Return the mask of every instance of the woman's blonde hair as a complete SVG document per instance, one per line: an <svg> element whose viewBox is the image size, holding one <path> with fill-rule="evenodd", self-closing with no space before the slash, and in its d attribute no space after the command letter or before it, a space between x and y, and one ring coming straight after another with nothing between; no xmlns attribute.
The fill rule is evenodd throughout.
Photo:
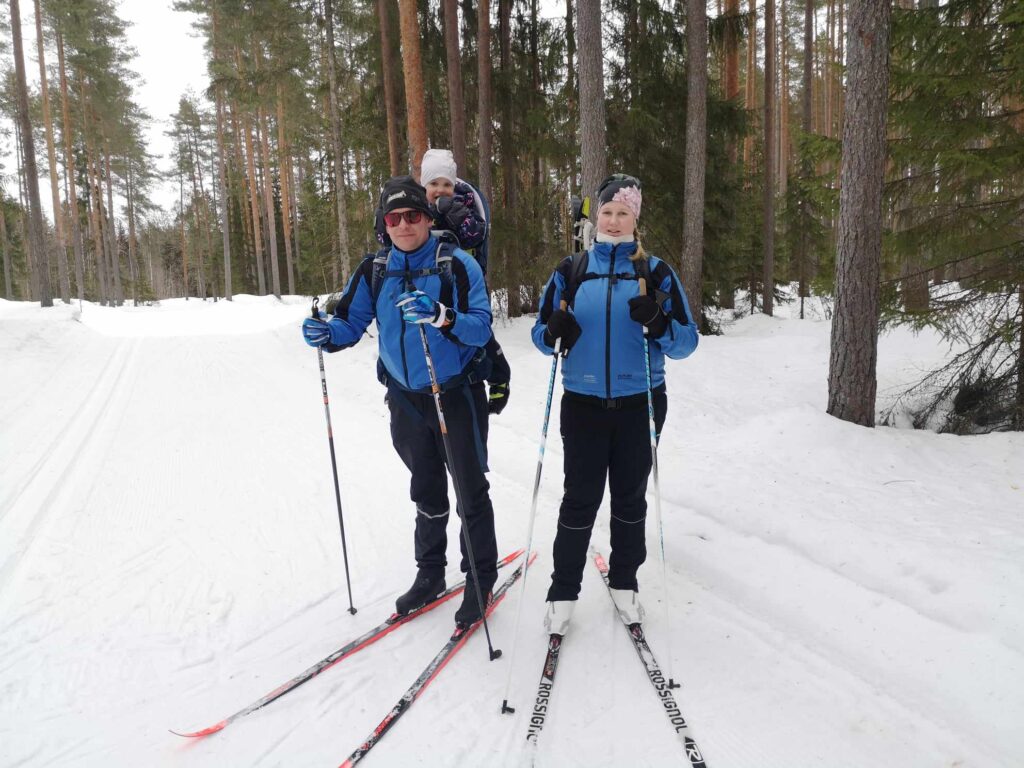
<svg viewBox="0 0 1024 768"><path fill-rule="evenodd" d="M636 251L629 257L631 261L636 261L650 258L641 243L639 227L635 225L634 232L634 238L637 245Z"/></svg>

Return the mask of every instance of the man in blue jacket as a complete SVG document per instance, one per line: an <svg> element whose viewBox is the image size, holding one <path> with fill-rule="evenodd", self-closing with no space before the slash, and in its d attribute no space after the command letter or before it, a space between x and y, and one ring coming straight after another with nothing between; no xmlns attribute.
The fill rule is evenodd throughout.
<svg viewBox="0 0 1024 768"><path fill-rule="evenodd" d="M448 468L456 480L469 530L461 533L470 537L479 584L473 583L466 543L463 537L461 570L467 574L467 588L454 620L465 627L480 618L478 594L485 606L496 578L497 551L493 511L486 477L488 416L483 347L491 336L491 311L482 273L472 256L452 245L440 242L431 234L432 218L425 191L410 175L389 179L381 192L379 208L391 246L385 257L366 257L349 282L330 320L308 318L302 325L305 342L334 352L357 344L372 320L377 324L381 375L387 386L393 445L411 473L410 495L417 511L414 541L418 572L412 587L395 602L398 614L406 614L426 603L445 590L446 528L450 513L444 444L432 395L429 372L418 326L425 328L435 372L442 391L441 400L454 466Z"/></svg>

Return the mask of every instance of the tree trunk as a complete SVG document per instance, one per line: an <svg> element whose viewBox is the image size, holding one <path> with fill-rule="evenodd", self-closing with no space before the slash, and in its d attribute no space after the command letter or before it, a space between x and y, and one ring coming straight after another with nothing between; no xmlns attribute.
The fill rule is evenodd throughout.
<svg viewBox="0 0 1024 768"><path fill-rule="evenodd" d="M755 0L748 0L748 31L745 94L745 107L750 118L754 118L754 111L756 107L756 91L755 87L756 79L756 11ZM752 174L754 132L749 132L744 139L743 150L743 165L746 174Z"/></svg>
<svg viewBox="0 0 1024 768"><path fill-rule="evenodd" d="M595 194L600 184L607 175L606 127L604 92L603 57L601 29L601 0L580 0L577 7L579 51L580 115L580 133L582 176L582 190L584 195L591 196Z"/></svg>
<svg viewBox="0 0 1024 768"><path fill-rule="evenodd" d="M252 209L248 202L249 197L248 186L247 166L242 150L243 144L237 104L233 99L229 104L225 105L225 110L230 121L232 134L234 138L232 143L235 156L235 168L237 172L237 185L239 193L239 209L243 232L243 256L247 274L251 274L251 266L256 263L255 254L255 239L251 217Z"/></svg>
<svg viewBox="0 0 1024 768"><path fill-rule="evenodd" d="M330 119L334 157L335 190L337 221L337 240L342 283L347 283L349 274L349 242L345 217L345 199L346 185L344 176L339 113L337 100L336 61L334 45L334 25L332 0L325 0L327 61L329 92ZM425 126L425 108L420 114L423 133L423 148L416 157L415 166L417 178L419 171L419 160L426 149ZM417 72L419 67L418 48L418 37L415 38L417 65ZM422 105L422 75L420 75L419 97ZM413 5L413 25L415 28L415 0L409 0ZM403 17L403 51L405 33Z"/></svg>
<svg viewBox="0 0 1024 768"><path fill-rule="evenodd" d="M139 298L139 273L135 243L136 233L134 206L133 174L130 160L125 158L127 171L126 188L126 194L128 225L128 261L132 282L133 306L138 306Z"/></svg>
<svg viewBox="0 0 1024 768"><path fill-rule="evenodd" d="M88 206L89 210L89 222L101 304L107 304L111 295L107 277L106 262L100 226L100 194L93 148L88 127L87 113L88 109L87 89L82 75L79 70L79 81L81 85L82 126L86 155L86 181L89 192Z"/></svg>
<svg viewBox="0 0 1024 768"><path fill-rule="evenodd" d="M706 0L687 0L687 107L683 239L682 279L693 318L700 326L702 315L703 270L703 222L705 191L706 147L707 35Z"/></svg>
<svg viewBox="0 0 1024 768"><path fill-rule="evenodd" d="M124 300L124 293L120 270L120 257L115 225L113 202L113 190L111 166L109 151L109 143L104 139L105 149L104 153L106 186L107 190L107 238L109 243L110 265L113 277L114 292L116 304L120 306Z"/></svg>
<svg viewBox="0 0 1024 768"><path fill-rule="evenodd" d="M388 0L377 0L377 9L380 29L382 68L390 167L391 176L400 175L402 167L398 128L398 119L394 78L395 63L392 43L391 20Z"/></svg>
<svg viewBox="0 0 1024 768"><path fill-rule="evenodd" d="M512 74L511 51L511 18L512 0L499 0L498 10L499 22L499 47L500 51L501 85L501 136L502 174L504 190L504 205L507 210L514 211L518 208L518 147L514 147L513 130L515 115L513 96L511 90Z"/></svg>
<svg viewBox="0 0 1024 768"><path fill-rule="evenodd" d="M65 177L67 184L68 213L71 225L76 274L77 294L80 302L84 301L84 255L80 227L76 185L77 181L72 143L71 125L62 33L58 29L57 42L62 108L62 117L65 147Z"/></svg>
<svg viewBox="0 0 1024 768"><path fill-rule="evenodd" d="M739 92L739 60L738 41L734 29L734 21L739 12L739 0L726 0L725 14L729 21L726 27L724 37L725 59L725 97L729 100L735 99Z"/></svg>
<svg viewBox="0 0 1024 768"><path fill-rule="evenodd" d="M220 221L222 232L222 243L224 275L224 298L229 301L233 301L230 224L230 197L228 192L227 173L228 160L225 152L224 97L222 86L218 86L215 91L217 166L221 200ZM210 16L212 25L212 48L215 61L220 65L222 49L219 44L219 14L211 12Z"/></svg>
<svg viewBox="0 0 1024 768"><path fill-rule="evenodd" d="M255 155L251 130L248 115L243 115L243 124L242 129L244 136L245 151L248 174L248 185L256 260L256 271L258 295L266 295L267 291L266 286L263 254L262 231L262 224L259 211L258 190L258 183L256 174Z"/></svg>
<svg viewBox="0 0 1024 768"><path fill-rule="evenodd" d="M575 94L576 88L575 74L576 40L573 18L573 0L566 0L565 30L566 42L566 99L570 120L574 117L576 98Z"/></svg>
<svg viewBox="0 0 1024 768"><path fill-rule="evenodd" d="M274 294L277 298L281 298L281 290L280 269L277 245L276 219L273 190L273 177L269 147L269 129L262 106L257 111L261 134L261 147L263 170L263 183L269 246L272 285Z"/></svg>
<svg viewBox="0 0 1024 768"><path fill-rule="evenodd" d="M303 169L303 163L301 159L299 163L297 163L296 174L297 175L296 184L292 185L292 197L294 221L293 231L294 233L294 246L295 258L297 265L301 260L300 233L300 213L298 195L297 190L301 190L304 182Z"/></svg>
<svg viewBox="0 0 1024 768"><path fill-rule="evenodd" d="M16 75L18 124L21 132L21 142L24 159L24 171L29 203L29 247L35 256L36 282L41 307L53 307L49 270L49 261L45 246L43 222L38 182L38 174L33 136L28 103L28 96L22 39L19 0L10 0L11 28Z"/></svg>
<svg viewBox="0 0 1024 768"><path fill-rule="evenodd" d="M478 28L477 32L478 50L478 153L478 180L481 192L489 203L493 200L492 162L493 148L492 106L493 102L492 73L490 50L490 42L491 34L489 0L479 0L478 9Z"/></svg>
<svg viewBox="0 0 1024 768"><path fill-rule="evenodd" d="M233 296L229 207L230 200L227 186L226 173L227 159L224 148L224 140L223 101L221 89L217 88L216 97L218 166L218 180L221 191L221 202L220 213L222 233L222 239L224 274L224 296L229 301L233 301Z"/></svg>
<svg viewBox="0 0 1024 768"><path fill-rule="evenodd" d="M879 313L879 285L882 230L882 206L889 68L890 0L852 0L849 13L848 94L850 107L844 127L836 272L836 302L832 325L829 382L828 413L841 419L865 426L874 426L875 420L877 341Z"/></svg>
<svg viewBox="0 0 1024 768"><path fill-rule="evenodd" d="M40 74L41 97L46 138L54 223L59 246L58 269L59 286L64 303L70 303L70 283L67 260L67 245L65 236L62 209L60 202L53 125L51 113L42 28L42 15L40 7L40 0L34 0L35 12L38 59Z"/></svg>
<svg viewBox="0 0 1024 768"><path fill-rule="evenodd" d="M813 10L814 0L805 0L802 101L802 130L806 138L812 133L813 55ZM797 243L798 251L796 255L798 267L798 291L800 299L800 318L804 319L804 298L808 296L809 263L808 244L806 225L809 213L807 209L806 190L801 190L799 206L799 218L801 223ZM807 183L813 170L807 157L805 153L801 157L800 175Z"/></svg>
<svg viewBox="0 0 1024 768"><path fill-rule="evenodd" d="M786 0L780 0L780 21L779 25L780 51L778 71L782 77L778 78L780 82L778 109L779 118L778 169L778 188L780 196L784 199L787 193L790 152L789 106L788 29L786 11Z"/></svg>
<svg viewBox="0 0 1024 768"><path fill-rule="evenodd" d="M1014 429L1018 431L1024 431L1024 323L1019 323L1019 341L1017 367L1016 410L1014 421ZM1024 308L1024 280L1018 285L1018 308Z"/></svg>
<svg viewBox="0 0 1024 768"><path fill-rule="evenodd" d="M14 300L12 280L13 280L12 269L13 269L10 254L9 243L5 215L2 206L0 206L0 249L2 249L3 266L4 270L5 296L6 300Z"/></svg>
<svg viewBox="0 0 1024 768"><path fill-rule="evenodd" d="M444 19L447 65L447 76L452 149L459 173L466 174L466 162L465 109L464 103L459 46L459 30L457 0L444 0Z"/></svg>
<svg viewBox="0 0 1024 768"><path fill-rule="evenodd" d="M187 301L190 295L189 278L189 263L187 247L185 224L184 198L183 193L183 177L179 170L179 204L180 236L181 246L184 296Z"/></svg>
<svg viewBox="0 0 1024 768"><path fill-rule="evenodd" d="M209 237L209 229L203 215L203 208L206 196L202 194L198 178L202 178L199 166L199 154L198 141L193 142L194 137L190 126L185 126L185 134L190 158L192 193L192 207L195 224L195 231L197 235L201 232L205 233L207 247L205 252L208 260L212 253L212 244ZM202 245L197 238L196 253L197 257L196 272L198 297L203 300L207 297L205 276L206 262Z"/></svg>
<svg viewBox="0 0 1024 768"><path fill-rule="evenodd" d="M278 143L278 158L283 232L284 236L288 290L289 295L295 295L295 274L292 249L291 214L291 197L290 193L291 179L291 159L285 131L284 118L283 89L279 82L277 88L277 121Z"/></svg>
<svg viewBox="0 0 1024 768"><path fill-rule="evenodd" d="M774 109L775 73L775 13L774 0L765 0L765 74L764 95L764 174L763 203L763 246L764 252L763 267L762 302L764 315L773 316L774 284L774 244L775 224L774 220L775 172L774 147L775 135Z"/></svg>
<svg viewBox="0 0 1024 768"><path fill-rule="evenodd" d="M29 284L27 297L33 301L38 294L37 273L34 267L32 251L28 246L28 237L25 220L28 211L27 192L25 180L20 124L17 119L17 104L15 104L15 120L16 176L19 194L19 204L17 212L17 230L19 238L25 250L26 266Z"/></svg>
<svg viewBox="0 0 1024 768"><path fill-rule="evenodd" d="M845 102L845 91L842 80L842 73L844 70L844 39L845 35L844 16L844 8L846 0L838 0L838 47L836 59L837 63L836 79L837 83L837 105L838 109L837 120L839 132L843 129Z"/></svg>
<svg viewBox="0 0 1024 768"><path fill-rule="evenodd" d="M833 0L827 0L825 19L825 27L826 39L824 49L824 62L823 66L824 76L823 92L824 98L825 134L828 138L833 136L833 65L834 15L834 5Z"/></svg>
<svg viewBox="0 0 1024 768"><path fill-rule="evenodd" d="M724 35L725 83L725 98L730 101L736 99L739 94L739 57L738 40L735 31L735 20L739 13L739 0L726 0L725 15L728 20ZM737 158L737 147L735 141L730 139L728 143L728 155L731 163L735 163Z"/></svg>
<svg viewBox="0 0 1024 768"><path fill-rule="evenodd" d="M428 143L425 99L420 48L420 34L418 21L416 0L399 0L400 31L407 111L408 139L412 172L415 178L420 179L422 157L426 150Z"/></svg>

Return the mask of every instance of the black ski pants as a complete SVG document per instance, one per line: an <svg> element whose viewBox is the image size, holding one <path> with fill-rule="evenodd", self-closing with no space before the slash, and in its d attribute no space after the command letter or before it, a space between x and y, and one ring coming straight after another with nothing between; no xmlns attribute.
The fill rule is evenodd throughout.
<svg viewBox="0 0 1024 768"><path fill-rule="evenodd" d="M560 509L553 553L554 571L547 597L549 601L577 600L580 591L592 529L604 494L606 479L610 490L610 535L609 582L613 588L637 590L636 572L646 559L645 522L647 507L645 496L649 474L652 466L649 421L646 395L610 401L582 397L566 391L561 402L560 424L564 453L564 494ZM658 387L653 396L656 431L659 436L668 410L664 387Z"/></svg>
<svg viewBox="0 0 1024 768"><path fill-rule="evenodd" d="M387 398L391 417L391 434L394 447L411 473L410 496L416 507L416 521L414 539L415 558L419 569L438 575L442 575L446 565L447 527L450 511L446 466L453 474L458 496L462 500L477 568L483 588L490 589L496 578L497 550L493 511L486 477L488 420L487 399L484 383L456 387L443 393L441 400L454 466L448 466L433 395L409 392L390 385ZM469 574L469 559L463 529L461 571Z"/></svg>

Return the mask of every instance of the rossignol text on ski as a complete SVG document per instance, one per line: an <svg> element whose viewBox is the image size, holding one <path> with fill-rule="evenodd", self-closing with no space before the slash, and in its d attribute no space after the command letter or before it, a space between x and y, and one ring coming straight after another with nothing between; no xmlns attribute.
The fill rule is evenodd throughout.
<svg viewBox="0 0 1024 768"><path fill-rule="evenodd" d="M666 679L644 635L641 623L628 624L622 621L637 652L638 656L671 724L684 749L685 754L692 768L707 768L703 755L690 733L689 725L683 716L671 690L680 687ZM593 561L599 572L611 595L608 579L608 566L603 556L592 549Z"/></svg>

